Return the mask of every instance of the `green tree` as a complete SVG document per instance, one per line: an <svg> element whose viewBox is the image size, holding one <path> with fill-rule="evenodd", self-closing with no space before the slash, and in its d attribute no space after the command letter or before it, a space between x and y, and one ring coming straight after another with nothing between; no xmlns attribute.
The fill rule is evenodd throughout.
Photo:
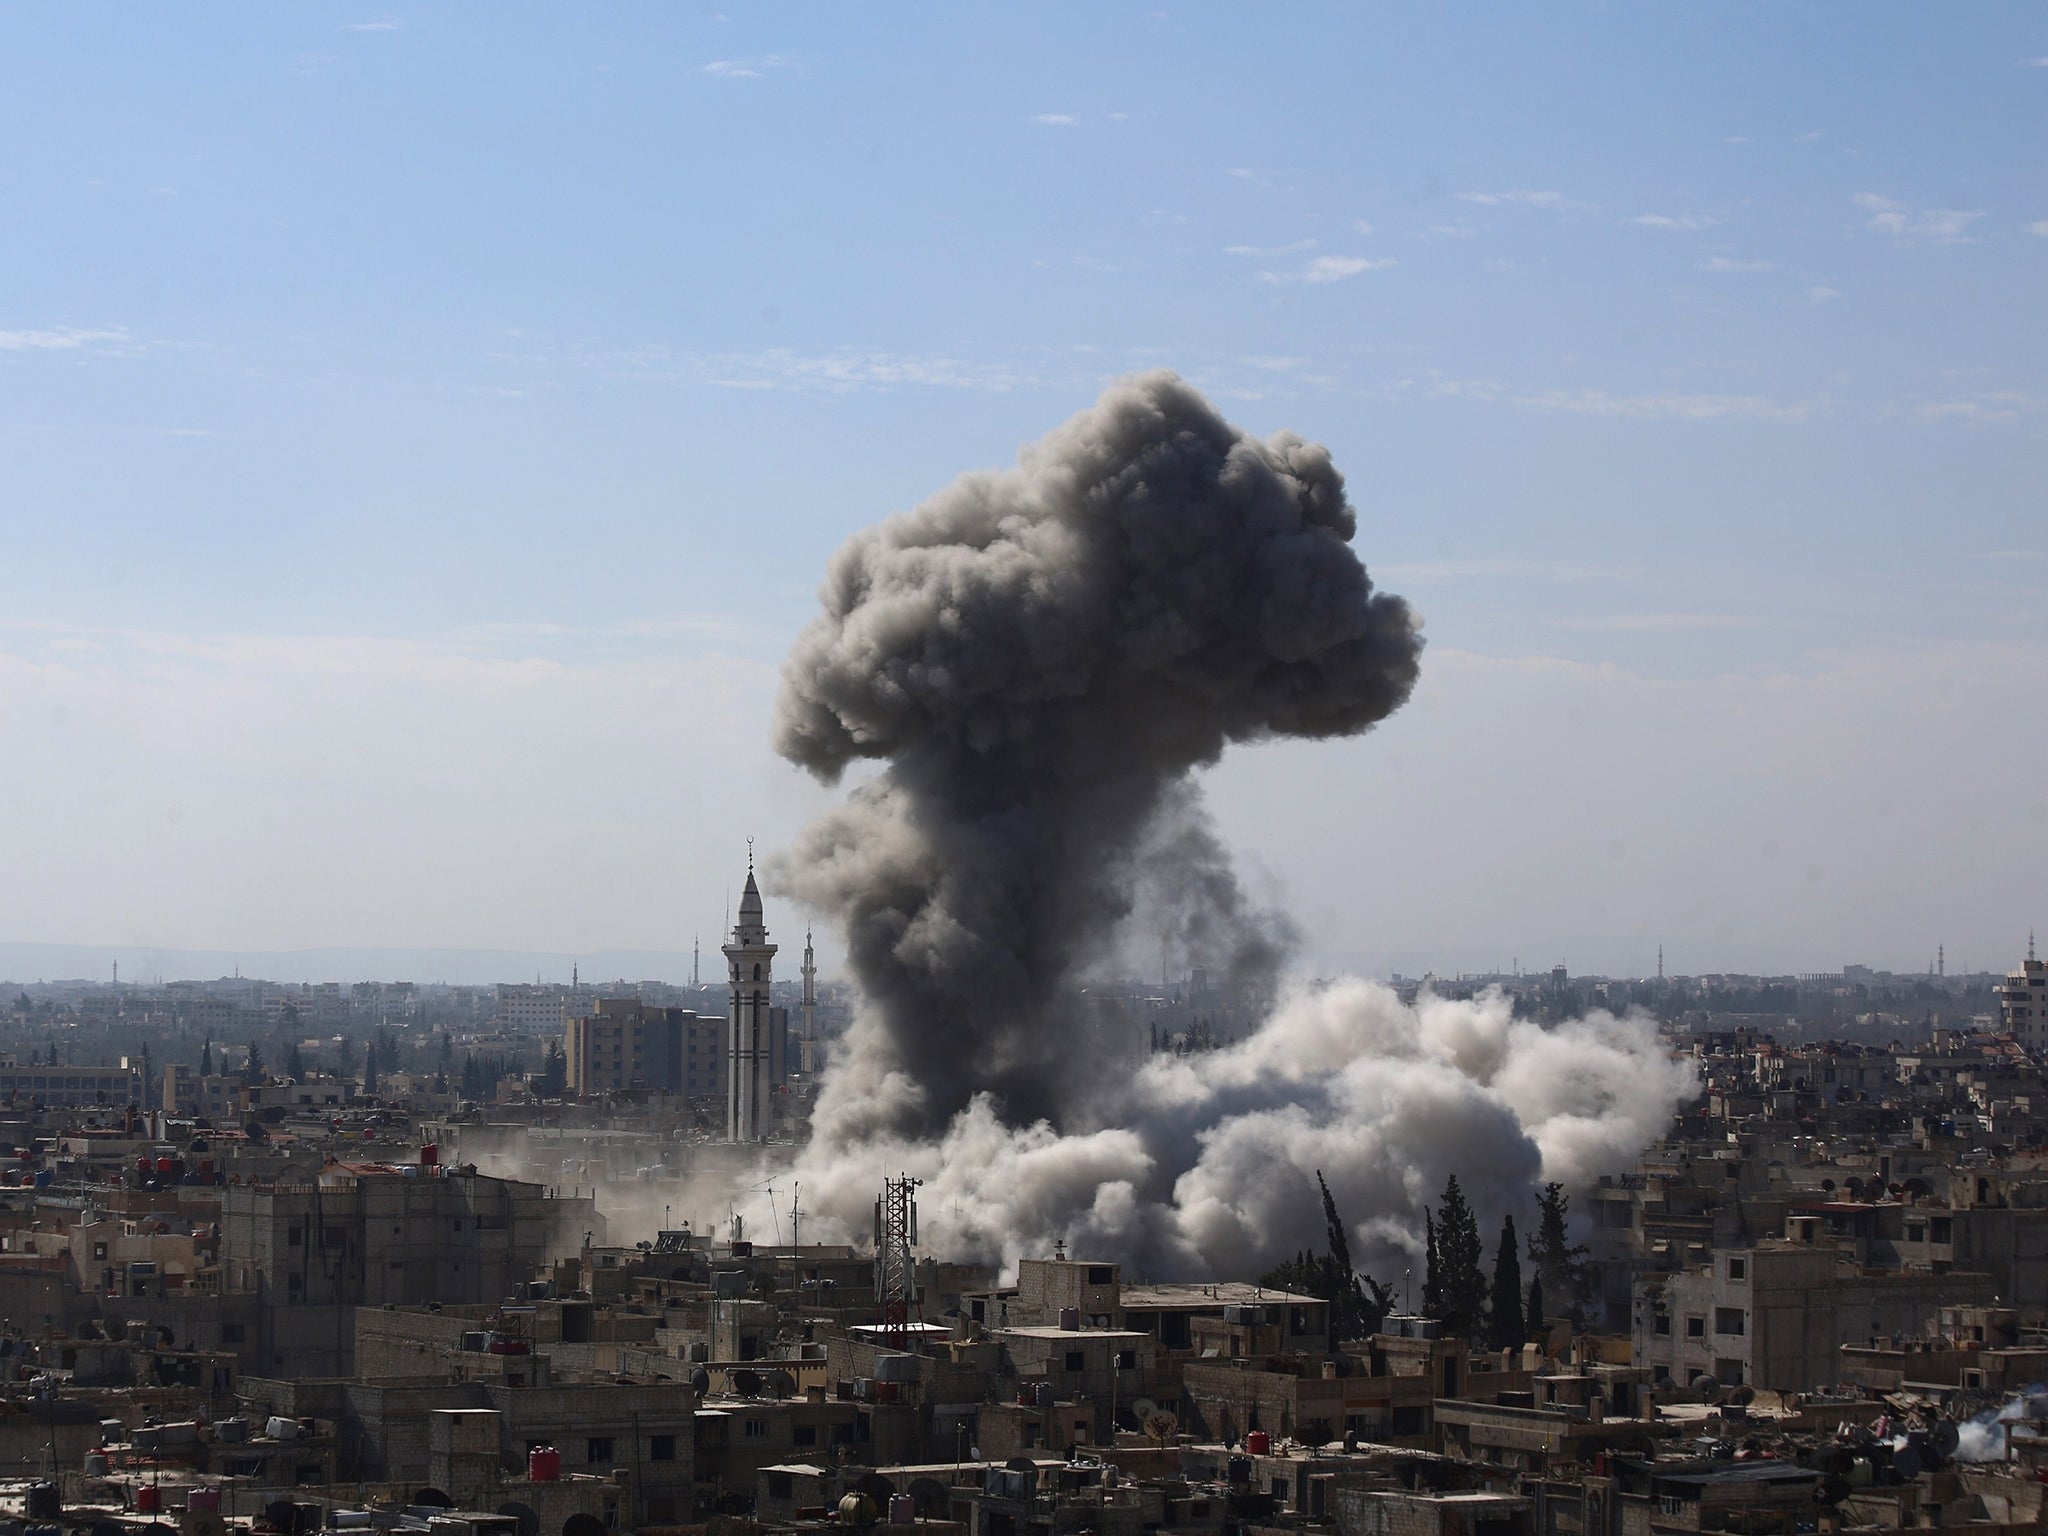
<svg viewBox="0 0 2048 1536"><path fill-rule="evenodd" d="M1533 1276L1529 1282L1524 1319L1526 1328L1532 1336L1540 1336L1545 1328L1544 1295L1540 1276Z"/></svg>
<svg viewBox="0 0 2048 1536"><path fill-rule="evenodd" d="M303 1081L307 1075L301 1047L297 1040L291 1040L287 1046L283 1059L283 1072L295 1082Z"/></svg>
<svg viewBox="0 0 2048 1536"><path fill-rule="evenodd" d="M145 1041L142 1046L140 1056L142 1101L146 1104L154 1102L153 1084L155 1076L153 1055L150 1044Z"/></svg>
<svg viewBox="0 0 2048 1536"><path fill-rule="evenodd" d="M558 1098L565 1095L567 1087L567 1075L566 1056L562 1044L558 1040L550 1039L547 1043L538 1085L544 1097Z"/></svg>
<svg viewBox="0 0 2048 1536"><path fill-rule="evenodd" d="M378 1090L381 1051L377 1035L373 1033L370 1037L366 1048L362 1084L362 1091L367 1096L374 1096Z"/></svg>
<svg viewBox="0 0 2048 1536"><path fill-rule="evenodd" d="M352 1036L342 1035L335 1046L335 1057L337 1074L344 1078L354 1076L357 1057L357 1046Z"/></svg>
<svg viewBox="0 0 2048 1536"><path fill-rule="evenodd" d="M1447 1331L1456 1336L1475 1336L1484 1320L1487 1286L1482 1268L1483 1249L1475 1218L1454 1173L1449 1178L1438 1207L1435 1224L1435 1244L1437 1252L1439 1315Z"/></svg>
<svg viewBox="0 0 2048 1536"><path fill-rule="evenodd" d="M1571 1244L1568 1233L1569 1201L1561 1183L1550 1182L1537 1195L1539 1214L1537 1229L1528 1242L1528 1254L1548 1305L1561 1309L1561 1316L1576 1328L1584 1325L1584 1304L1590 1289L1591 1269L1586 1246Z"/></svg>
<svg viewBox="0 0 2048 1536"><path fill-rule="evenodd" d="M209 1038L203 1042L202 1054L199 1066L199 1072L201 1076L213 1076L213 1057Z"/></svg>
<svg viewBox="0 0 2048 1536"><path fill-rule="evenodd" d="M1504 1218L1496 1251L1488 1309L1486 1340L1489 1348L1501 1350L1520 1347L1526 1340L1518 1241L1511 1214Z"/></svg>
<svg viewBox="0 0 2048 1536"><path fill-rule="evenodd" d="M244 1075L245 1082L251 1085L261 1084L264 1078L264 1060L259 1044L252 1038L248 1044Z"/></svg>

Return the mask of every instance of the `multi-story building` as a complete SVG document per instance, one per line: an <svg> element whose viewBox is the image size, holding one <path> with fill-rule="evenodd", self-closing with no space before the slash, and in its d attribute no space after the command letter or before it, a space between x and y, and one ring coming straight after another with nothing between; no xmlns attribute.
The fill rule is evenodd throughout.
<svg viewBox="0 0 2048 1536"><path fill-rule="evenodd" d="M589 1240L602 1241L604 1224L592 1198L558 1198L538 1185L473 1174L366 1164L332 1164L311 1184L230 1186L222 1192L221 1266L226 1290L258 1295L260 1339L246 1340L245 1368L311 1375L346 1375L352 1372L354 1306L500 1302L530 1281L539 1267Z"/></svg>
<svg viewBox="0 0 2048 1536"><path fill-rule="evenodd" d="M1999 1003L2001 1028L2030 1052L2048 1051L2048 963L2037 958L2034 942L2030 936L2027 957L2021 965L2008 973L2003 983L1994 989Z"/></svg>
<svg viewBox="0 0 2048 1536"><path fill-rule="evenodd" d="M556 1035L563 1030L567 1015L568 996L564 989L546 985L500 984L496 989L496 1022L499 1028L519 1034L546 1036Z"/></svg>
<svg viewBox="0 0 2048 1536"><path fill-rule="evenodd" d="M568 1091L583 1097L636 1090L695 1096L718 1095L723 1082L721 1055L716 1049L724 1020L703 1019L690 1009L656 1006L629 998L599 1000L589 1015L571 1019L564 1030Z"/></svg>
<svg viewBox="0 0 2048 1536"><path fill-rule="evenodd" d="M142 1096L142 1077L139 1065L84 1067L78 1065L22 1067L7 1058L0 1060L0 1100L13 1104L68 1108L140 1104Z"/></svg>

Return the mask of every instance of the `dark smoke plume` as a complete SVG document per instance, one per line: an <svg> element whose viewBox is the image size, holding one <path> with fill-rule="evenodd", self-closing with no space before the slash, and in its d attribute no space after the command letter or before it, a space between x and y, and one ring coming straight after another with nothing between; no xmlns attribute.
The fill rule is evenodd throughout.
<svg viewBox="0 0 2048 1536"><path fill-rule="evenodd" d="M1167 372L1128 378L1000 471L967 474L922 505L854 535L835 556L821 594L823 609L785 664L776 746L826 783L863 758L886 764L773 866L778 886L839 919L868 1012L859 1031L860 1070L834 1073L819 1111L821 1136L933 1138L985 1093L1010 1124L1060 1123L1090 1085L1091 1050L1072 990L1141 904L1169 942L1270 972L1286 939L1245 900L1188 776L1236 742L1360 733L1403 704L1416 681L1421 640L1406 603L1376 590L1350 544L1357 522L1326 450L1285 432L1260 441L1225 422L1196 390Z"/></svg>

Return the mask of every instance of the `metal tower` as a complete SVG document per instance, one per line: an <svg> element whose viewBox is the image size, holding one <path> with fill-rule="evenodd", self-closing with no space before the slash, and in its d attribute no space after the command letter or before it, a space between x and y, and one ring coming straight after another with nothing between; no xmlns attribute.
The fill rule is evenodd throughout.
<svg viewBox="0 0 2048 1536"><path fill-rule="evenodd" d="M875 1205L875 1282L879 1324L883 1340L899 1350L908 1348L908 1325L917 1300L912 1250L917 1240L915 1191L921 1181L906 1175L885 1182L884 1190Z"/></svg>

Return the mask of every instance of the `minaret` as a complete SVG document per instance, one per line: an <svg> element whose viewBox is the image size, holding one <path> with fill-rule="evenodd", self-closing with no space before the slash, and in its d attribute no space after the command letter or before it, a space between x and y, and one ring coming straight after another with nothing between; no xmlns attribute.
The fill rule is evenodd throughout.
<svg viewBox="0 0 2048 1536"><path fill-rule="evenodd" d="M803 986L802 997L802 1038L806 1046L804 1066L807 1071L813 1068L809 1059L810 1048L816 1040L815 1021L816 996L815 991L816 972L811 930L807 927L805 948L801 974Z"/></svg>
<svg viewBox="0 0 2048 1536"><path fill-rule="evenodd" d="M722 948L728 962L730 995L728 1037L728 1141L746 1143L760 1140L767 1123L771 1049L771 1011L769 1002L773 957L778 947L767 942L762 900L754 875L750 837L748 873L731 941Z"/></svg>

